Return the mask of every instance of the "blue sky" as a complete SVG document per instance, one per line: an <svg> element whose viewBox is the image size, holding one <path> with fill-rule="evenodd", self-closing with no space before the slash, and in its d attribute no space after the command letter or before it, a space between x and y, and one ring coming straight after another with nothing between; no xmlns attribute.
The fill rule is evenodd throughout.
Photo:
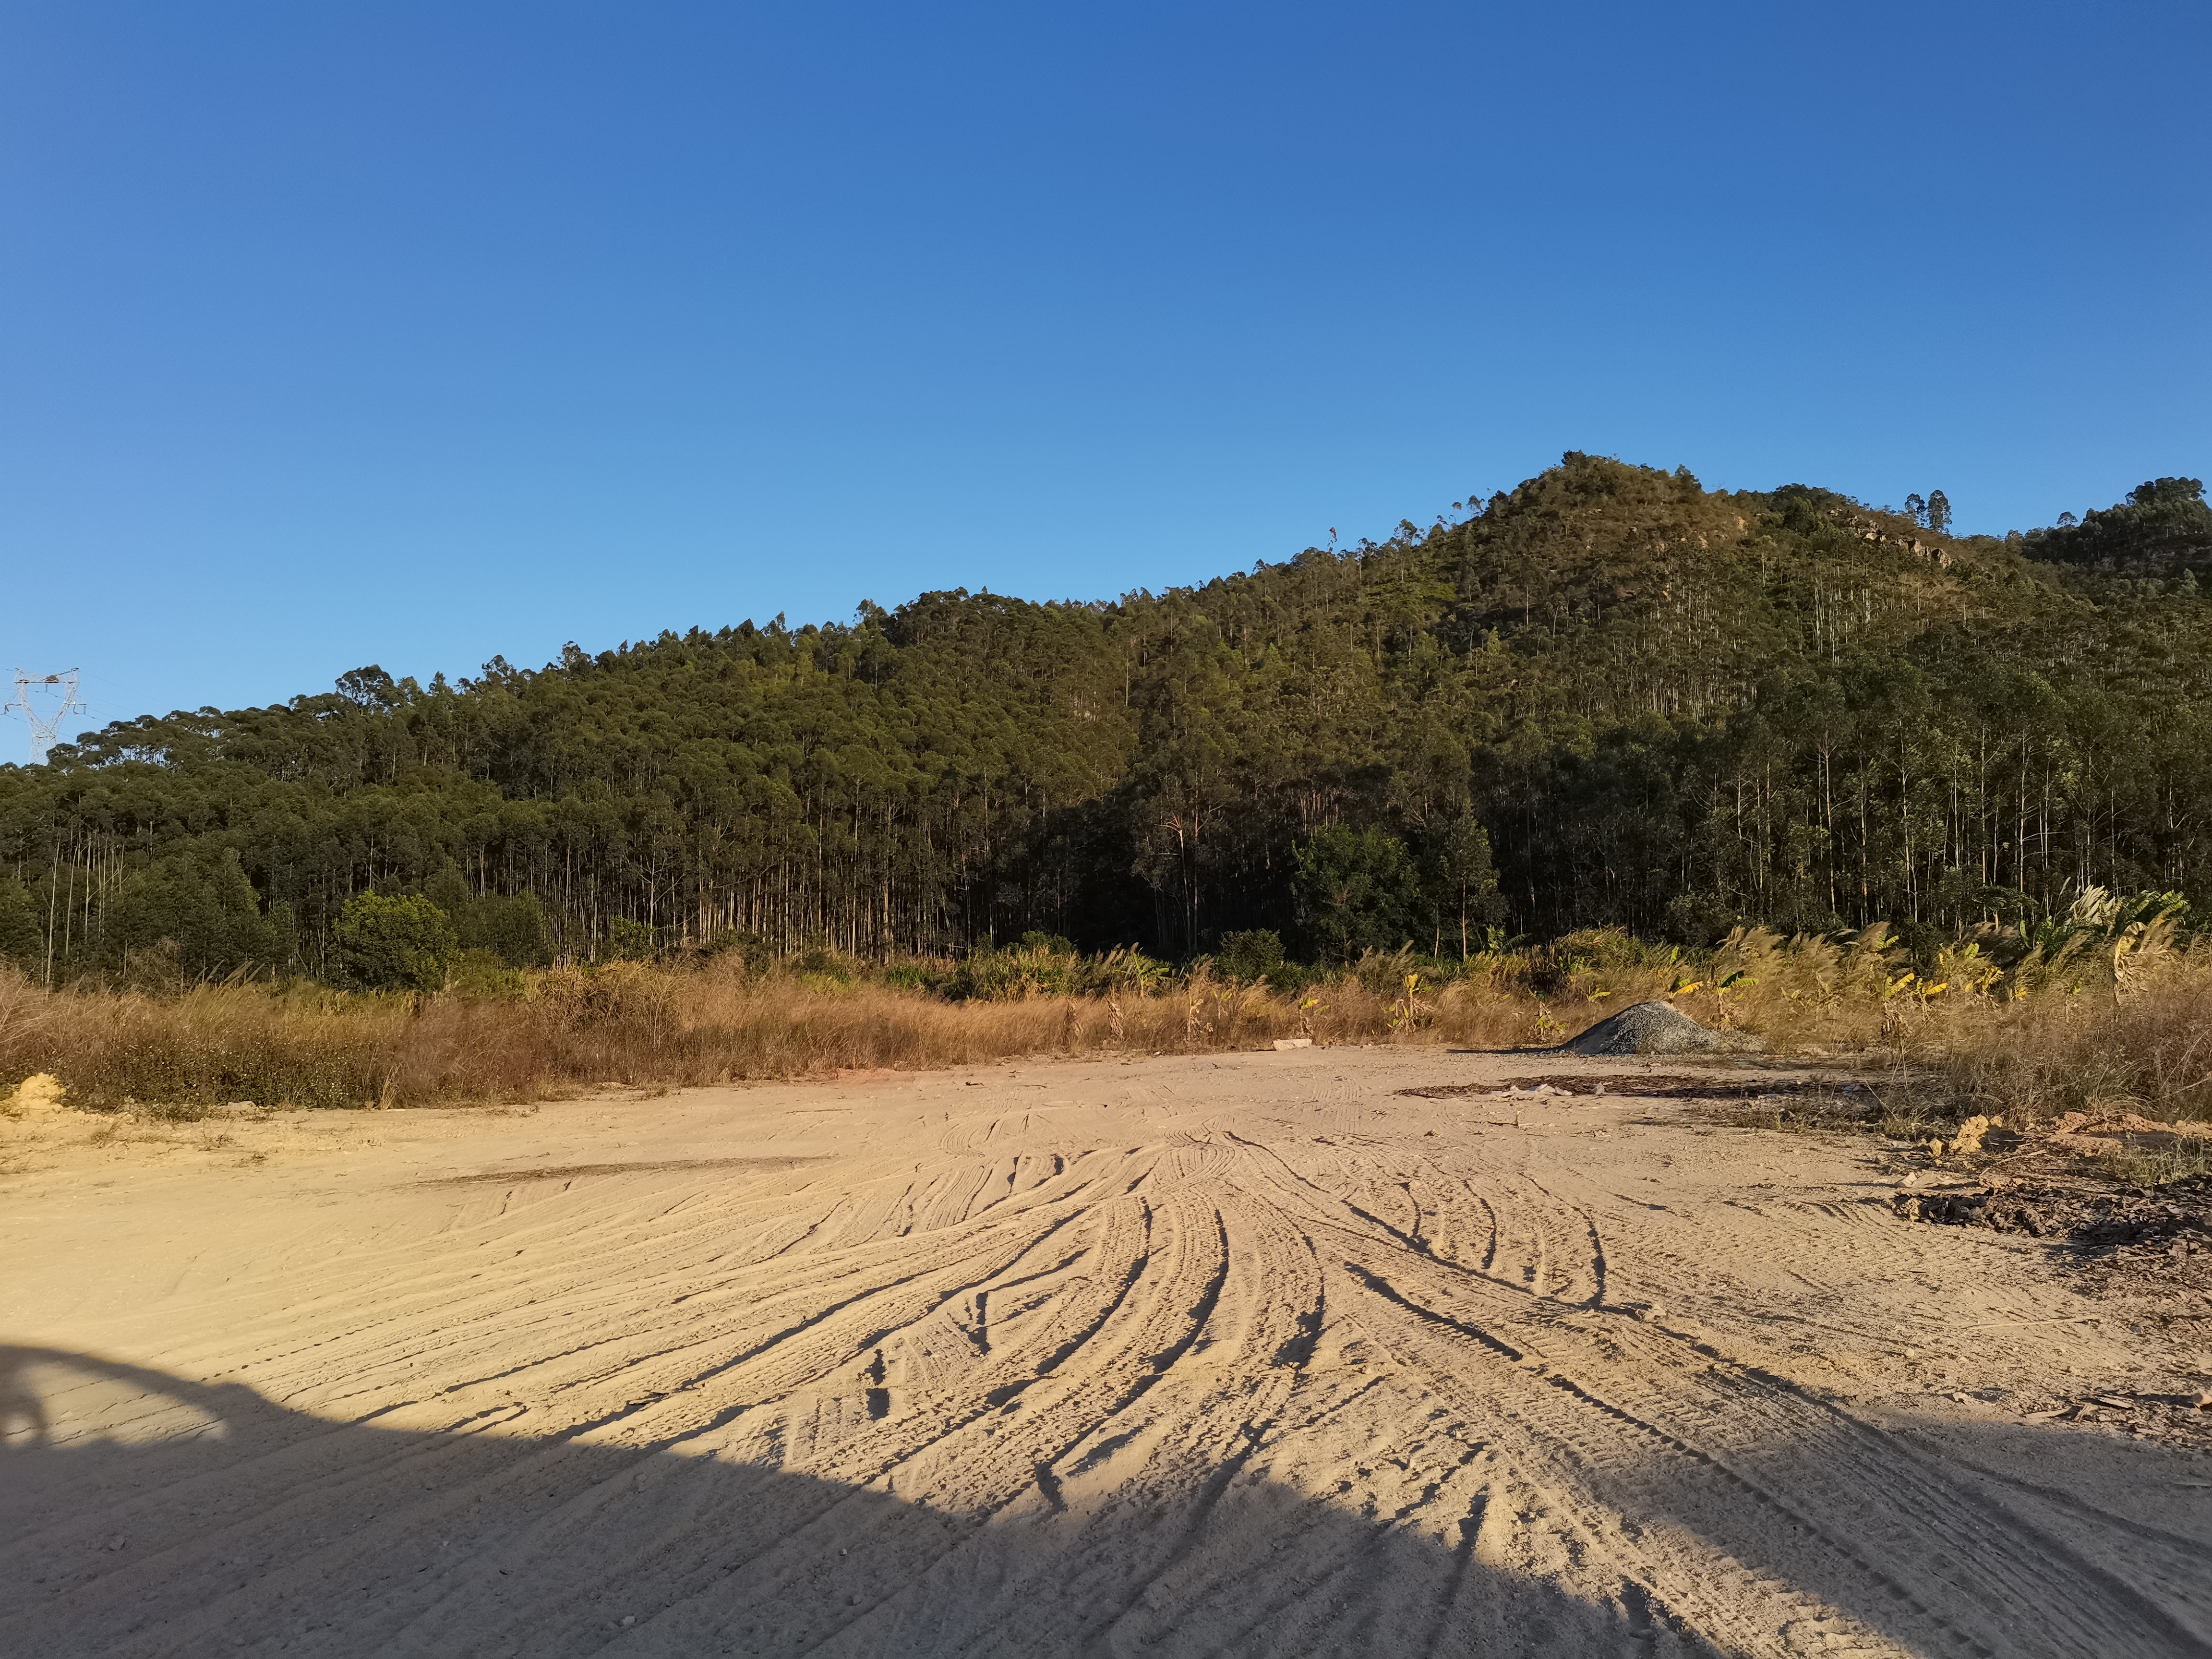
<svg viewBox="0 0 2212 1659"><path fill-rule="evenodd" d="M828 620L956 584L1044 599L1157 588L1430 518L1581 449L1697 471L1711 486L1820 483L1879 503L1942 487L1968 531L2025 526L2114 500L2146 476L2211 471L2212 128L2202 118L2212 9L2197 5L1398 7L264 4L0 4L0 669L82 667L93 717L277 701L367 662L422 677L750 617Z"/></svg>

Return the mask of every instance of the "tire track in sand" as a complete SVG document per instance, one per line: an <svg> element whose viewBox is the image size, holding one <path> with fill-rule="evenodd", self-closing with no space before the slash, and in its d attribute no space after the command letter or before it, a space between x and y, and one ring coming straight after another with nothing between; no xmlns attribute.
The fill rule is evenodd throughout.
<svg viewBox="0 0 2212 1659"><path fill-rule="evenodd" d="M1759 1260L1798 1249L1807 1296L1896 1260L1936 1281L1972 1242L1895 1231L1850 1202L1770 1200L1694 1235L1680 1194L1632 1198L1588 1139L1486 1137L1425 1101L1360 1110L1358 1133L1310 1137L1269 1103L1209 1098L1224 1063L1194 1081L1131 1093L1120 1067L1066 1068L1050 1111L882 1112L856 1155L776 1175L672 1158L495 1201L491 1182L380 1191L306 1218L340 1249L293 1237L265 1259L210 1263L148 1304L144 1369L41 1349L15 1363L46 1421L39 1447L2 1453L0 1583L29 1653L771 1653L873 1654L1493 1652L2176 1655L2207 1652L2212 1592L2183 1532L2112 1527L2135 1549L2094 1553L2098 1510L1961 1464L1791 1380L1696 1321L1613 1306L1619 1287L1656 1285L1735 1320L1772 1304ZM1878 1340L1871 1316L1838 1327ZM1255 1077L1296 1076L1263 1055Z"/></svg>

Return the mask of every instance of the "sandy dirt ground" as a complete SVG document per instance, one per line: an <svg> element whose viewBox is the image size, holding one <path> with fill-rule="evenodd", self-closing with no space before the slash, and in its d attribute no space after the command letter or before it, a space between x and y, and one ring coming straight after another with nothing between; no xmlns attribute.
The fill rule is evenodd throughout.
<svg viewBox="0 0 2212 1659"><path fill-rule="evenodd" d="M2202 1388L2201 1323L2142 1323L2085 1299L2060 1253L2028 1239L1899 1219L1887 1203L1905 1166L1871 1139L1716 1127L1630 1090L1682 1060L1571 1060L1379 1048L1056 1064L479 1111L331 1115L114 1130L63 1111L0 1126L0 1650L9 1655L562 1654L2176 1655L2212 1652L2212 1456L2034 1412L2051 1400ZM1605 1095L1411 1097L1399 1090L1567 1073L1613 1079Z"/></svg>

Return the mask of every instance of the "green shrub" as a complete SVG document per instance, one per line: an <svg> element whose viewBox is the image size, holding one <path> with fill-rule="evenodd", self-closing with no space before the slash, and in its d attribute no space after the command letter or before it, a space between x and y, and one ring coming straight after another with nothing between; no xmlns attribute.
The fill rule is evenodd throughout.
<svg viewBox="0 0 2212 1659"><path fill-rule="evenodd" d="M1214 958L1215 968L1224 976L1243 984L1264 980L1284 965L1285 954L1281 939L1273 930L1261 929L1228 933L1224 936Z"/></svg>
<svg viewBox="0 0 2212 1659"><path fill-rule="evenodd" d="M520 1000L527 994L529 979L524 969L509 965L498 951L480 946L463 947L455 957L446 982L447 990L459 994Z"/></svg>
<svg viewBox="0 0 2212 1659"><path fill-rule="evenodd" d="M727 957L741 961L749 972L764 973L775 959L775 951L769 940L757 933L730 928L716 934L699 947L700 957L710 960Z"/></svg>
<svg viewBox="0 0 2212 1659"><path fill-rule="evenodd" d="M1097 957L1085 957L1061 936L1033 932L1014 946L996 950L985 946L973 950L942 982L943 994L957 1000L1014 1000L1036 995L1103 995L1115 992L1144 994L1158 988L1170 975L1168 965L1130 948L1117 948Z"/></svg>
<svg viewBox="0 0 2212 1659"><path fill-rule="evenodd" d="M950 976L941 970L925 963L897 963L884 967L879 975L882 983L891 988L935 992L942 990Z"/></svg>
<svg viewBox="0 0 2212 1659"><path fill-rule="evenodd" d="M1083 963L1070 947L1064 952L1051 948L1049 936L1039 935L1046 942L1033 945L1024 943L1002 951L987 946L971 950L957 969L946 988L950 995L963 1000L1008 1000L1035 995L1066 994L1081 988Z"/></svg>
<svg viewBox="0 0 2212 1659"><path fill-rule="evenodd" d="M802 977L847 984L854 980L856 965L834 949L816 945L790 960L789 968Z"/></svg>
<svg viewBox="0 0 2212 1659"><path fill-rule="evenodd" d="M459 867L449 860L423 885L422 893L453 921L463 951L489 951L508 968L541 967L549 961L548 936L542 904L534 895L481 896L473 893Z"/></svg>
<svg viewBox="0 0 2212 1659"><path fill-rule="evenodd" d="M427 897L371 894L358 895L345 906L337 926L335 960L339 977L346 983L363 989L434 991L442 988L459 951L459 934L446 913Z"/></svg>

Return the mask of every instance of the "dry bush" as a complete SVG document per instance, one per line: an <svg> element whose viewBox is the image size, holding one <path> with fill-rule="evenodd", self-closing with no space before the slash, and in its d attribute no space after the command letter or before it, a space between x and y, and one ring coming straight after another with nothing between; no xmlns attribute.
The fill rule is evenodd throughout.
<svg viewBox="0 0 2212 1659"><path fill-rule="evenodd" d="M529 975L521 994L351 995L305 987L198 986L171 995L79 989L48 993L0 969L0 1085L45 1070L64 1079L71 1104L188 1119L243 1101L265 1107L405 1106L442 1101L520 1101L608 1084L677 1086L817 1075L842 1068L923 1069L1042 1054L1155 1054L1246 1048L1300 1035L1322 1043L1449 1043L1493 1048L1557 1039L1539 1003L1474 978L1433 987L1419 975L1345 975L1292 996L1215 979L1203 970L1160 990L950 1002L925 989L748 969L733 959L684 969L626 963Z"/></svg>
<svg viewBox="0 0 2212 1659"><path fill-rule="evenodd" d="M1943 951L1927 976L1910 972L1877 927L1842 942L1740 930L1715 951L1693 957L1598 933L1476 959L1439 982L1411 955L1376 956L1291 993L1214 978L1203 963L1181 980L1140 979L1072 995L1019 983L990 999L953 1000L891 973L762 970L732 955L682 966L624 963L515 975L431 997L352 995L307 986L226 985L161 990L41 989L0 968L0 1091L38 1071L60 1075L73 1104L191 1118L240 1101L276 1106L406 1106L444 1101L524 1101L599 1085L678 1086L818 1075L845 1068L916 1070L1027 1056L1196 1052L1258 1048L1276 1038L1500 1049L1555 1044L1632 1001L1662 995L1705 1024L1753 1031L1781 1052L1875 1050L1899 1070L1881 1093L1887 1115L1914 1127L1980 1110L2025 1123L2081 1105L2118 1104L2154 1117L2212 1117L2212 951L2182 951L2153 930L2124 951L2071 952L2063 985L2035 957L2031 974L2000 970L1971 943Z"/></svg>
<svg viewBox="0 0 2212 1659"><path fill-rule="evenodd" d="M0 968L0 1074L10 1081L45 1070L64 1080L70 1103L99 1109L133 1103L162 1116L190 1118L237 1101L312 1106L359 1106L377 1102L393 1056L402 1047L410 1017L404 1000L351 997L319 990L279 990L257 986L199 986L165 998L135 991L41 991L11 971Z"/></svg>
<svg viewBox="0 0 2212 1659"><path fill-rule="evenodd" d="M2163 1121L2212 1119L2212 963L2192 952L2120 996L2111 989L2022 996L2002 1003L1981 999L1942 1012L1911 1036L1906 1051L1916 1062L1945 1079L1972 1109L2005 1114L2009 1124L2044 1121L2073 1109L2123 1109Z"/></svg>

